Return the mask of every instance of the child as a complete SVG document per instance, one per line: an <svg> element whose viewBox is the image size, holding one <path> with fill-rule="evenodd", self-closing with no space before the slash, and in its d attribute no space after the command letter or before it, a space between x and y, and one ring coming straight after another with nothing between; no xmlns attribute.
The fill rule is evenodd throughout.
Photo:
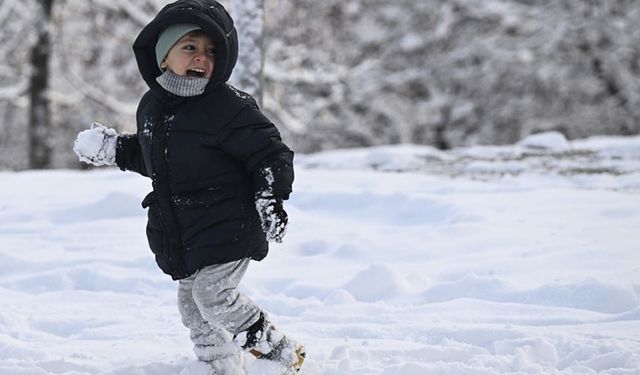
<svg viewBox="0 0 640 375"><path fill-rule="evenodd" d="M274 328L267 315L237 289L251 259L261 261L267 254L269 241L281 242L288 220L282 202L290 196L293 179L293 153L282 141L278 130L260 111L252 97L226 84L237 60L237 35L231 18L222 5L214 0L180 0L166 6L140 33L133 46L140 73L151 89L141 98L137 112L137 134L119 134L98 124L78 134L74 148L81 160L96 165L116 165L123 170L131 170L151 178L153 190L141 203L148 210L147 238L159 267L175 280L179 280L178 303L183 323L190 330L196 356L209 374L242 374L241 356L236 346L258 357L281 362L289 369L299 370L305 355L303 347Z"/></svg>

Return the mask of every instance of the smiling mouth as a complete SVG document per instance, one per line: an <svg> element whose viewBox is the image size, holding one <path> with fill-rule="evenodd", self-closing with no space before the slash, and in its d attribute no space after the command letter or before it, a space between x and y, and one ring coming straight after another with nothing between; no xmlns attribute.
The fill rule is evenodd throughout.
<svg viewBox="0 0 640 375"><path fill-rule="evenodd" d="M197 68L191 68L193 69L188 69L186 72L186 76L189 77L197 77L201 78L205 77L206 73L207 72L203 69Z"/></svg>

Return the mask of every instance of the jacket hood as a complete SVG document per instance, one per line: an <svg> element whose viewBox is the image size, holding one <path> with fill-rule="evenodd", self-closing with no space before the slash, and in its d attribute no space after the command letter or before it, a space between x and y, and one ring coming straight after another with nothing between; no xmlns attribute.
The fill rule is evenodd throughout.
<svg viewBox="0 0 640 375"><path fill-rule="evenodd" d="M160 33L172 24L183 23L197 24L212 38L216 46L215 63L214 71L206 88L205 93L214 89L228 80L236 63L238 54L238 44L237 33L232 19L224 7L215 0L180 0L163 7L153 20L143 28L133 44L133 48L140 73L152 91L161 92L166 92L155 79L163 73L156 62L155 47Z"/></svg>

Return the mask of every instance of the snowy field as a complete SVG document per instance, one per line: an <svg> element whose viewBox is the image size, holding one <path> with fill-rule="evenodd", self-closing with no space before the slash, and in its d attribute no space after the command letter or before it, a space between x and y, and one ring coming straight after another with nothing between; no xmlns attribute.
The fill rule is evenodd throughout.
<svg viewBox="0 0 640 375"><path fill-rule="evenodd" d="M477 147L441 152L427 147L401 146L297 155L295 191L287 205L291 222L285 243L273 246L268 259L251 265L241 288L271 314L278 326L304 343L309 354L301 375L379 374L386 375L602 374L615 375L640 374L640 138L596 138L568 143L562 137L546 134L510 147ZM115 375L176 375L194 360L187 330L181 326L175 300L176 284L158 270L146 245L144 212L139 203L151 186L145 178L111 168L91 171L34 171L0 174L0 375L106 374ZM278 374L270 364L244 357L248 375Z"/></svg>

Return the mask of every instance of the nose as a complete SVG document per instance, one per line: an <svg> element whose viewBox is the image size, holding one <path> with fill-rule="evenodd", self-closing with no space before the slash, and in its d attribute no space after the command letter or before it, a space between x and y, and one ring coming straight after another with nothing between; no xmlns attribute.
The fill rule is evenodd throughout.
<svg viewBox="0 0 640 375"><path fill-rule="evenodd" d="M212 58L206 53L208 52L205 51L201 51L196 54L194 58L197 61L202 62L207 61Z"/></svg>

